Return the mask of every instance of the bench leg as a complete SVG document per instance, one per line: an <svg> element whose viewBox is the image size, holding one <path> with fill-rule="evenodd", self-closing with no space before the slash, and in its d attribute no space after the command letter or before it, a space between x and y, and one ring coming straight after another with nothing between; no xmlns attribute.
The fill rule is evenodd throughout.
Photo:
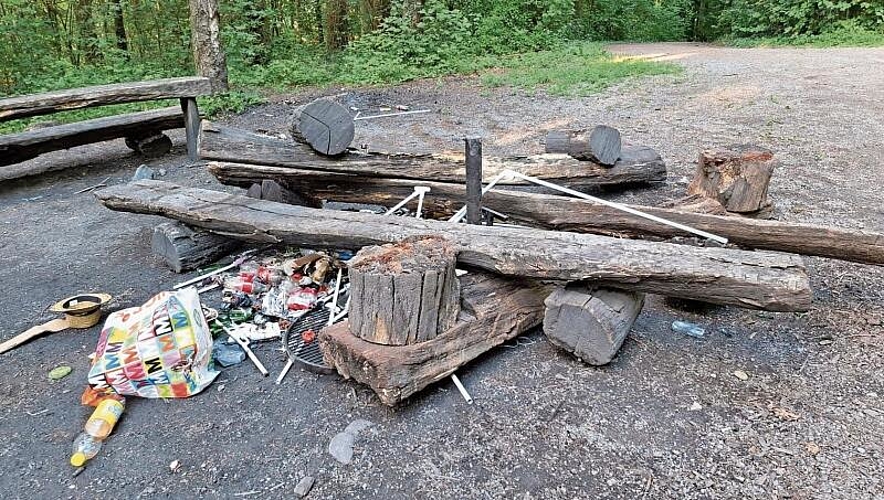
<svg viewBox="0 0 884 500"><path fill-rule="evenodd" d="M198 160L198 145L200 126L200 116L195 98L182 98L180 101L184 116L184 120L186 135L188 158L192 161Z"/></svg>

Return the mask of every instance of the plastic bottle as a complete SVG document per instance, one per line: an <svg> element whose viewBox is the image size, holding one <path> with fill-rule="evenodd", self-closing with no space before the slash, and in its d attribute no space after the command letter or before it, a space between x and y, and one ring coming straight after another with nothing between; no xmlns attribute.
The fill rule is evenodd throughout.
<svg viewBox="0 0 884 500"><path fill-rule="evenodd" d="M252 282L256 279L264 284L273 285L277 285L286 277L281 268L259 265L256 263L252 262L243 264L240 268L239 276L247 281Z"/></svg>
<svg viewBox="0 0 884 500"><path fill-rule="evenodd" d="M684 321L674 321L671 326L672 330L692 337L699 338L704 338L705 334L705 329L696 324Z"/></svg>
<svg viewBox="0 0 884 500"><path fill-rule="evenodd" d="M249 295L263 292L267 290L266 286L259 282L253 282L238 276L237 277L229 278L224 280L224 288L243 292Z"/></svg>
<svg viewBox="0 0 884 500"><path fill-rule="evenodd" d="M76 467L81 467L89 460L96 456L100 449L104 440L109 436L124 410L124 403L112 398L107 398L100 402L84 426L84 432L78 435L73 444L73 452L69 462Z"/></svg>

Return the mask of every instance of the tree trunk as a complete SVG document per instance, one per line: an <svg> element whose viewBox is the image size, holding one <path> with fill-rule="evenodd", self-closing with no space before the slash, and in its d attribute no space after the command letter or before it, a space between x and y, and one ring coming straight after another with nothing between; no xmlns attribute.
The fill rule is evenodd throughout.
<svg viewBox="0 0 884 500"><path fill-rule="evenodd" d="M123 53L124 57L128 58L128 38L125 26L122 0L116 0L112 5L114 20L114 28L117 48Z"/></svg>
<svg viewBox="0 0 884 500"><path fill-rule="evenodd" d="M228 91L228 76L225 55L221 43L220 15L217 0L189 0L192 37L192 47L197 73L202 76L209 78L213 91L217 93Z"/></svg>
<svg viewBox="0 0 884 500"><path fill-rule="evenodd" d="M455 274L455 253L451 243L440 237L427 236L406 239L397 244L363 248L349 263L351 307L349 317L351 333L367 341L387 345L407 345L431 340L454 326L459 312L460 289Z"/></svg>
<svg viewBox="0 0 884 500"><path fill-rule="evenodd" d="M459 224L402 217L387 217L371 214L329 211L255 200L242 196L201 189L187 188L161 181L140 181L101 189L95 194L104 205L115 210L163 215L225 235L250 241L310 246L352 248L398 242L411 236L437 235L448 238L458 252L458 262L505 275L562 281L589 280L603 286L773 311L801 311L810 308L811 291L801 258L788 255L648 242L519 228Z"/></svg>
<svg viewBox="0 0 884 500"><path fill-rule="evenodd" d="M751 147L744 147L733 150L705 151L700 155L695 176L688 188L688 193L702 195L719 201L728 212L747 214L756 213L769 206L767 196L770 179L777 163L773 158L773 154L769 151Z"/></svg>
<svg viewBox="0 0 884 500"><path fill-rule="evenodd" d="M552 287L522 280L504 278L481 272L471 271L460 279L462 311L455 326L429 341L405 346L385 346L371 343L352 335L349 322L339 323L320 332L318 337L326 363L334 367L345 378L352 378L371 387L385 404L392 406L402 401L433 383L449 376L462 366L495 347L542 324L544 309L543 301Z"/></svg>

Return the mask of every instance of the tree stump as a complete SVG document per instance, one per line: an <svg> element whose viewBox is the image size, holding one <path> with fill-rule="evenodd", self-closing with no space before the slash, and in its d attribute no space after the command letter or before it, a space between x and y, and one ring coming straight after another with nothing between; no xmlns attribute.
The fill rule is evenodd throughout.
<svg viewBox="0 0 884 500"><path fill-rule="evenodd" d="M566 130L554 130L547 133L545 148L546 153L566 154L578 160L595 162L605 166L613 166L621 156L622 148L621 135L617 129L602 125L594 128L587 138L582 131Z"/></svg>
<svg viewBox="0 0 884 500"><path fill-rule="evenodd" d="M688 188L688 193L700 195L717 200L729 213L752 214L767 210L771 205L767 198L769 183L776 164L771 151L749 146L744 146L730 150L705 151L700 154L695 177Z"/></svg>
<svg viewBox="0 0 884 500"><path fill-rule="evenodd" d="M460 311L460 286L455 274L456 252L448 240L435 236L416 236L398 243L363 248L350 262L349 267L351 303L349 316L351 332L359 338L374 343L388 345L406 345L431 340L454 326Z"/></svg>
<svg viewBox="0 0 884 500"><path fill-rule="evenodd" d="M644 294L603 289L593 289L578 285L572 285L555 291L545 299L546 310L543 326L545 333L551 342L576 356L588 364L601 365L609 363L616 355L641 310L644 303Z"/></svg>
<svg viewBox="0 0 884 500"><path fill-rule="evenodd" d="M318 99L296 110L291 128L292 137L296 140L308 144L317 152L323 155L334 156L344 153L353 141L355 134L355 126L353 118L346 108L329 99Z"/></svg>
<svg viewBox="0 0 884 500"><path fill-rule="evenodd" d="M176 273L186 272L215 261L235 250L241 245L235 240L207 232L197 231L181 223L175 222L166 222L155 227L151 240L151 246L154 254L162 260Z"/></svg>

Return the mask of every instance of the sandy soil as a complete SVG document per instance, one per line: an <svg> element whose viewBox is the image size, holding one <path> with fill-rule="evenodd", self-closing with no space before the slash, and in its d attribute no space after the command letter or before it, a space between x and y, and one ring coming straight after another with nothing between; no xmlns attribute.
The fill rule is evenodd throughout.
<svg viewBox="0 0 884 500"><path fill-rule="evenodd" d="M815 293L811 312L778 314L719 307L697 312L677 309L658 297L651 298L617 360L603 368L588 367L553 347L537 331L491 353L458 373L477 402L468 407L448 381L430 388L397 410L381 406L370 390L334 377L294 371L280 387L261 377L248 362L227 370L203 395L180 401L131 400L124 419L95 462L75 478L67 462L69 446L90 411L78 403L98 329L62 332L19 348L0 361L0 490L5 498L190 498L292 498L294 486L304 474L318 478L310 498L884 498L884 354L884 268L805 258ZM701 148L751 142L773 149L783 163L770 186L779 219L884 231L884 49L730 49L691 44L614 45L618 54L672 61L685 67L684 74L629 81L590 98L562 98L505 89L484 89L472 77L432 80L379 89L330 89L285 96L226 121L255 130L284 131L290 104L318 94L340 94L358 108L402 104L434 112L416 117L361 122L357 139L377 150L457 150L464 135L481 134L488 154L539 152L545 129L608 123L621 129L626 140L656 147L668 162L671 180L658 189L631 191L615 198L653 204L682 194ZM109 178L109 184L125 182L141 162L118 141L46 155L31 163L65 170L0 184L0 282L5 288L0 340L51 317L45 309L58 298L89 290L107 291L117 297L112 307L135 306L179 280L149 254L148 235L157 218L109 212L78 190ZM180 132L175 153L147 163L168 170L165 180L222 189L199 165L186 164ZM353 463L339 465L326 451L330 439L358 417L375 423L357 439ZM694 339L669 331L674 319L694 321L708 329L707 339ZM283 355L270 344L257 350L273 373L282 368ZM46 373L59 363L74 367L73 375L53 384ZM745 382L732 375L739 369L750 375ZM168 467L174 459L182 465L173 473Z"/></svg>

